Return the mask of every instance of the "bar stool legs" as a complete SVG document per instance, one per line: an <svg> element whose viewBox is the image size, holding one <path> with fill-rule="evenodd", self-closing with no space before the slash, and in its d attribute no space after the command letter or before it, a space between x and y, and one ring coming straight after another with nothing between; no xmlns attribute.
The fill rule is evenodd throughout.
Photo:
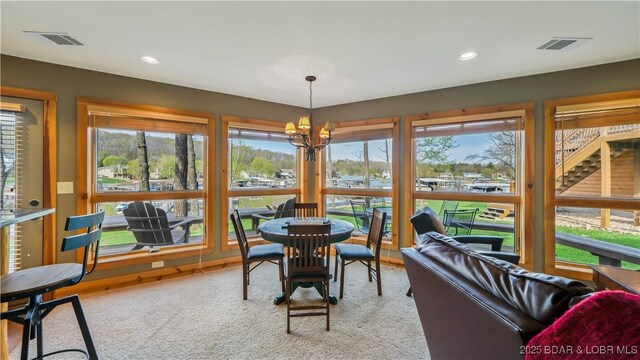
<svg viewBox="0 0 640 360"><path fill-rule="evenodd" d="M1 314L1 320L9 320L23 325L22 341L20 360L27 360L30 340L36 339L37 345L37 358L40 359L47 356L64 352L80 352L86 354L90 360L97 360L98 356L78 297L79 296L75 295L42 303L42 295L38 295L30 298L29 302L24 308L10 311ZM83 338L87 351L79 349L70 349L55 351L44 355L43 330L42 320L56 307L70 302L72 304Z"/></svg>

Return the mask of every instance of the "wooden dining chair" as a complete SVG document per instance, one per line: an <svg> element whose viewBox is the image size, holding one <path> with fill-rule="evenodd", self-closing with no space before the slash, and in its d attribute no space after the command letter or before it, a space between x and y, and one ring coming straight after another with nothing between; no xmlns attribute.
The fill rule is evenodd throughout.
<svg viewBox="0 0 640 360"><path fill-rule="evenodd" d="M87 230L81 234L70 236L63 239L61 248L62 252L84 248L84 258L82 264L74 263L65 263L42 266L17 271L1 277L1 302L6 302L24 299L29 299L25 307L1 313L0 319L15 322L23 325L21 351L20 359L24 360L28 359L29 344L30 340L35 338L37 343L37 360L47 356L67 352L81 352L91 360L98 359L97 353L77 294L45 302L41 301L43 294L62 288L75 285L94 270L98 262L99 246L104 218L104 211L86 215L67 217L65 231ZM79 349L72 349L60 350L44 354L43 329L43 320L56 306L71 303L73 307L87 351ZM87 273L86 269L91 256L93 261L92 269Z"/></svg>
<svg viewBox="0 0 640 360"><path fill-rule="evenodd" d="M294 216L297 217L317 217L318 215L318 204L316 203L295 203L294 206Z"/></svg>
<svg viewBox="0 0 640 360"><path fill-rule="evenodd" d="M331 223L321 225L288 225L288 232L289 245L287 249L286 289L285 294L287 306L287 333L290 333L290 317L317 316L326 316L326 331L330 330L329 280L330 248L330 241ZM292 284L298 282L321 282L324 290L323 305L309 305L291 306L291 294Z"/></svg>
<svg viewBox="0 0 640 360"><path fill-rule="evenodd" d="M382 295L380 256L380 251L382 247L382 241L385 231L386 213L378 209L374 209L366 245L352 244L344 244L340 243L334 245L336 253L334 276L334 282L337 281L339 263L341 268L340 281L340 293L339 297L343 299L345 271L345 267L350 264L355 262L359 262L367 266L368 270L368 278L371 283L372 277L376 278L377 284L378 296ZM375 269L372 268L372 262L375 262Z"/></svg>
<svg viewBox="0 0 640 360"><path fill-rule="evenodd" d="M283 292L285 291L283 258L284 260L284 249L282 244L273 244L257 245L249 247L247 238L241 220L238 210L235 209L230 216L241 252L243 273L243 300L247 300L248 285L250 284L250 272L252 271L264 262L268 262L279 266L279 275ZM255 266L251 267L252 263L257 263Z"/></svg>

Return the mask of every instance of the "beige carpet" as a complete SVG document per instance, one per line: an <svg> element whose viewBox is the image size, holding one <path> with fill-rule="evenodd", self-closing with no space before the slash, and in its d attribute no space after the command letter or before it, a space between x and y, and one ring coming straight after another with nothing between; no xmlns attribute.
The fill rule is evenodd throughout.
<svg viewBox="0 0 640 360"><path fill-rule="evenodd" d="M280 290L276 266L265 264L253 272L247 302L241 299L241 268L237 267L81 296L81 301L101 359L211 359L226 358L239 359L276 358L421 359L430 358L413 299L404 295L409 285L404 269L383 268L383 297L377 296L375 284L367 281L365 267L359 264L348 265L345 282L345 297L331 309L331 331L325 331L325 317L292 318L292 334L286 334L286 305L273 305L272 299ZM45 320L45 352L72 346L84 348L70 304L54 310ZM297 289L293 300L314 299L319 297L314 289ZM58 359L75 359L80 357L69 353L52 357ZM337 296L340 282L331 282L331 292ZM11 359L19 359L19 345L11 351ZM31 357L35 357L35 341L32 341Z"/></svg>

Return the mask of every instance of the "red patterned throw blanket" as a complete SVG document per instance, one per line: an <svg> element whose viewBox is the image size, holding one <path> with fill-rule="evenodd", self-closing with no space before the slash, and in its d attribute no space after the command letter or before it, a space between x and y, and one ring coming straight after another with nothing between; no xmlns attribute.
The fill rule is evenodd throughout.
<svg viewBox="0 0 640 360"><path fill-rule="evenodd" d="M620 291L602 291L587 298L566 312L550 326L533 338L522 350L527 360L570 359L596 359L600 360L615 359L640 359L640 296Z"/></svg>

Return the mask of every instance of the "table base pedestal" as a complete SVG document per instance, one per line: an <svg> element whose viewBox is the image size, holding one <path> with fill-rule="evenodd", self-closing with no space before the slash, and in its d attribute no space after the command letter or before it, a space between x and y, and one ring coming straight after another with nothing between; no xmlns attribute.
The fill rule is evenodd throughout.
<svg viewBox="0 0 640 360"><path fill-rule="evenodd" d="M297 282L292 284L291 295L292 295L298 287L308 288L312 287L316 289L321 296L324 297L324 285L320 282L303 282L297 283ZM283 291L275 297L274 302L275 305L278 305L286 301L286 295ZM337 297L329 294L329 300L330 304L335 305L339 303ZM330 279L332 277L330 274Z"/></svg>

